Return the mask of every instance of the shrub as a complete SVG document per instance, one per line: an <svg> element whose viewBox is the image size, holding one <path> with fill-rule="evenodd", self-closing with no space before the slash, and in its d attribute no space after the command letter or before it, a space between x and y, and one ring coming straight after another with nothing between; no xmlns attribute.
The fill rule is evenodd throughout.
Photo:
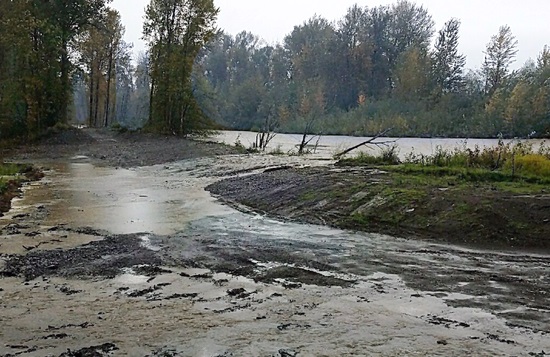
<svg viewBox="0 0 550 357"><path fill-rule="evenodd" d="M513 160L509 160L507 163L507 169L511 170L516 173L521 175L530 176L536 176L550 178L550 160L545 156L537 154L526 154L528 155L518 156Z"/></svg>
<svg viewBox="0 0 550 357"><path fill-rule="evenodd" d="M20 169L20 166L15 164L5 164L0 163L0 176L11 176L16 174L19 173Z"/></svg>
<svg viewBox="0 0 550 357"><path fill-rule="evenodd" d="M398 155L399 151L398 146L394 145L382 149L379 155L374 155L368 154L364 152L360 152L356 157L348 159L344 159L340 161L341 164L346 165L356 166L369 165L397 165L401 163Z"/></svg>
<svg viewBox="0 0 550 357"><path fill-rule="evenodd" d="M122 125L118 122L114 123L110 126L111 130L120 134L124 133L128 131L128 129L127 127Z"/></svg>

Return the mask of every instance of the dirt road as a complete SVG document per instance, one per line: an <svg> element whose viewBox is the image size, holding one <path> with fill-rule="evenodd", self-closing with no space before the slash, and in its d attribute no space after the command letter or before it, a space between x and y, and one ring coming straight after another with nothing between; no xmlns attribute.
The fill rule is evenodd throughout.
<svg viewBox="0 0 550 357"><path fill-rule="evenodd" d="M357 233L272 219L247 210L246 206L236 210L218 202L203 188L223 178L249 174L283 166L324 165L328 162L278 156L212 155L200 158L189 149L189 158L164 156L161 164L155 150L163 151L162 145L152 139L142 158L128 139L101 134L58 151L50 144L46 150L20 154L18 159L39 162L46 168L46 178L25 188L24 196L0 222L0 356L338 356L349 355L388 356L545 356L550 349L550 305L548 296L550 255L472 250L374 234ZM135 154L135 161L161 165L124 169L118 163Z"/></svg>

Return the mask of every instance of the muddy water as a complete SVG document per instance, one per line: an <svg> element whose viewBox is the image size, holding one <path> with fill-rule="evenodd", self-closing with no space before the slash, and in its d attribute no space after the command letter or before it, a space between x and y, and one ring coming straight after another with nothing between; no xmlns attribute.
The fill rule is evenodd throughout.
<svg viewBox="0 0 550 357"><path fill-rule="evenodd" d="M471 139L459 138L455 139L443 138L379 138L377 142L386 142L390 145L397 145L400 156L405 157L408 153L413 153L427 155L433 155L440 148L447 150L451 150L455 148L466 148L474 149L476 146L480 148L497 146L498 139ZM313 150L316 143L314 156L319 157L331 157L338 153L361 143L369 139L365 137L339 136L322 135L319 140L312 140L310 149ZM238 141L247 148L252 146L256 139L256 133L245 131L222 131L219 135L213 138L215 141L228 144L233 145ZM269 144L267 151L279 150L285 152L295 152L302 139L302 135L296 134L277 134ZM371 154L376 153L379 149L372 145L359 148L354 153L363 151ZM537 147L545 141L536 139L532 139L527 141ZM511 140L505 140L506 144Z"/></svg>
<svg viewBox="0 0 550 357"><path fill-rule="evenodd" d="M19 353L24 356L59 355L67 350L112 343L118 348L113 355L230 356L319 356L372 355L389 356L538 355L550 349L550 313L548 296L550 257L530 254L512 254L468 250L378 235L356 233L274 220L257 214L239 212L222 205L203 190L206 185L229 175L247 174L279 165L319 165L327 162L270 156L227 156L128 170L94 167L81 157L66 165L53 165L44 183L27 188L24 198L15 203L15 208L0 224L7 224L18 215L29 214L30 219L41 222L36 237L27 237L24 232L0 236L0 254L24 253L31 243L50 241L32 251L76 247L101 239L91 231L74 229L85 226L115 234L138 233L143 246L159 255L167 267L164 272L150 276L133 267L126 267L115 279L46 277L23 283L19 278L0 278L0 355ZM251 268L239 275L240 267Z"/></svg>

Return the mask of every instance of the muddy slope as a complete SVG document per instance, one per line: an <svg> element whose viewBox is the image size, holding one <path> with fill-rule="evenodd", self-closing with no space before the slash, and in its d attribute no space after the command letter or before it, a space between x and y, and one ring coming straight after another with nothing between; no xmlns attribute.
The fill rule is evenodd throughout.
<svg viewBox="0 0 550 357"><path fill-rule="evenodd" d="M437 242L463 245L471 247L497 249L522 249L550 252L550 194L524 195L496 191L489 186L475 185L464 188L418 187L413 191L401 187L390 174L365 168L316 167L299 169L293 168L266 172L253 176L230 178L209 186L207 190L230 204L241 204L277 217L299 221L361 231L388 234L406 238L419 238Z"/></svg>
<svg viewBox="0 0 550 357"><path fill-rule="evenodd" d="M70 129L44 138L38 142L28 146L23 146L5 154L13 162L41 162L67 159L75 155L87 156L97 165L124 167L148 166L187 159L239 153L237 149L224 145L170 136L166 136L137 132L118 133L107 129Z"/></svg>

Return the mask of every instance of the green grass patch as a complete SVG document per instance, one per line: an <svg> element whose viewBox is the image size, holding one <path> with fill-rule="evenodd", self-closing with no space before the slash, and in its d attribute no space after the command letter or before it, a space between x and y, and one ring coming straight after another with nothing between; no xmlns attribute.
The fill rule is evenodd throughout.
<svg viewBox="0 0 550 357"><path fill-rule="evenodd" d="M7 164L3 163L5 164L0 164L0 176L11 176L15 175L20 172L21 167L20 165L12 164Z"/></svg>
<svg viewBox="0 0 550 357"><path fill-rule="evenodd" d="M0 163L0 194L4 194L6 191L8 186L7 181L12 178L16 175L20 173L22 167L21 165L13 164L2 163L1 165Z"/></svg>
<svg viewBox="0 0 550 357"><path fill-rule="evenodd" d="M315 201L317 198L318 197L318 193L314 192L306 192L301 195L299 199L301 201Z"/></svg>

